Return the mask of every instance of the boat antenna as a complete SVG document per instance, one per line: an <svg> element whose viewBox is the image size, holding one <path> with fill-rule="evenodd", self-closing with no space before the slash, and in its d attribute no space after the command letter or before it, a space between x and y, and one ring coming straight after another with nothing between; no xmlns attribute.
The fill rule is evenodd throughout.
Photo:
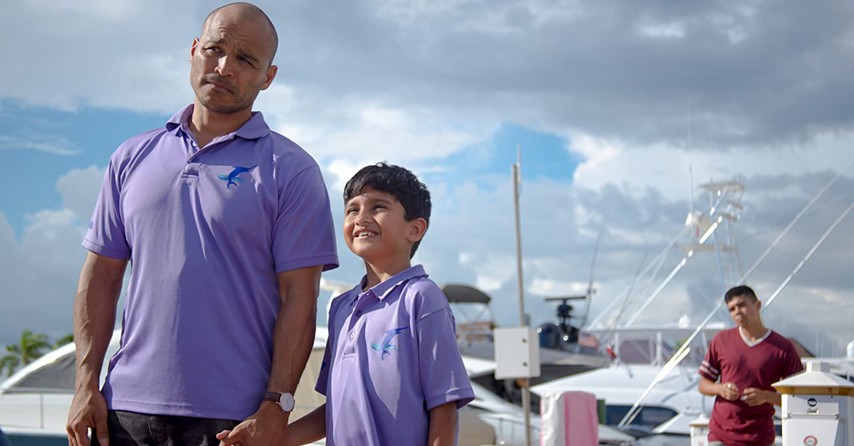
<svg viewBox="0 0 854 446"><path fill-rule="evenodd" d="M800 262L796 267L771 295L768 299L763 307L763 310L767 309L774 301L780 292L790 281L828 236L842 221L854 207L854 201L853 201L848 207L834 222L824 233Z"/></svg>
<svg viewBox="0 0 854 446"><path fill-rule="evenodd" d="M689 160L689 210L692 216L694 212L693 193L693 173L691 157L690 153L688 154Z"/></svg>
<svg viewBox="0 0 854 446"><path fill-rule="evenodd" d="M694 189L693 184L693 175L691 155L691 151L693 147L693 134L692 111L690 97L686 97L686 106L688 110L688 145L687 149L689 174L689 209L692 215L694 211L693 198L693 193Z"/></svg>
<svg viewBox="0 0 854 446"><path fill-rule="evenodd" d="M597 235L597 237L592 260L588 285L586 291L586 301L585 311L582 320L579 324L579 330L585 327L588 320L593 294L595 293L594 284L594 276L595 268L601 237L601 229Z"/></svg>

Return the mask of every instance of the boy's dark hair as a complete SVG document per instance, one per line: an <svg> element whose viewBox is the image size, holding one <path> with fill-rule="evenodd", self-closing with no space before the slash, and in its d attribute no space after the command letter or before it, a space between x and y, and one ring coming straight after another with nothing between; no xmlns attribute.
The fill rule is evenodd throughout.
<svg viewBox="0 0 854 446"><path fill-rule="evenodd" d="M380 162L375 165L364 166L345 184L343 196L345 205L350 199L359 194L366 188L371 188L377 191L387 193L395 197L402 205L405 211L404 219L408 222L421 217L429 224L429 220L432 206L429 189L412 172L403 167ZM420 240L413 244L410 255L412 259L420 243Z"/></svg>
<svg viewBox="0 0 854 446"><path fill-rule="evenodd" d="M738 296L745 296L749 298L754 301L759 301L753 289L748 286L744 285L740 285L732 288L727 291L724 297L725 303L729 303L732 299Z"/></svg>

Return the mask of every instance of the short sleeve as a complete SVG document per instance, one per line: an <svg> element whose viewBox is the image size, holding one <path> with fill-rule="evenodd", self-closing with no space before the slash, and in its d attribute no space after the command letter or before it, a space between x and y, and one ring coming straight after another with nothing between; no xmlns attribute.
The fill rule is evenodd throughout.
<svg viewBox="0 0 854 446"><path fill-rule="evenodd" d="M336 313L343 296L350 294L347 293L333 298L329 309L327 329L327 339L322 360L321 365L316 384L315 389L319 394L327 395L329 374L331 369L337 334L337 331L334 322Z"/></svg>
<svg viewBox="0 0 854 446"><path fill-rule="evenodd" d="M417 333L419 345L419 358L422 390L428 410L450 402L456 402L458 409L474 399L474 395L460 354L456 343L454 319L449 307L444 307L422 316L417 325ZM439 298L444 299L440 292Z"/></svg>
<svg viewBox="0 0 854 446"><path fill-rule="evenodd" d="M336 268L338 264L334 225L331 213L329 198L319 167L315 164L304 169L287 182L280 196L275 226L273 232L273 251L276 273L312 266L323 265L324 271Z"/></svg>
<svg viewBox="0 0 854 446"><path fill-rule="evenodd" d="M718 355L718 349L717 347L718 341L717 335L711 342L707 352L699 370L699 375L713 382L717 382L720 377L720 363Z"/></svg>
<svg viewBox="0 0 854 446"><path fill-rule="evenodd" d="M328 381L330 367L331 353L334 344L331 328L327 339L323 357L315 388L317 392L325 396L327 395Z"/></svg>
<svg viewBox="0 0 854 446"><path fill-rule="evenodd" d="M120 204L121 192L121 174L117 159L118 150L111 158L106 170L96 205L85 236L82 245L90 251L97 254L120 259L128 259L131 255L131 249L127 241Z"/></svg>

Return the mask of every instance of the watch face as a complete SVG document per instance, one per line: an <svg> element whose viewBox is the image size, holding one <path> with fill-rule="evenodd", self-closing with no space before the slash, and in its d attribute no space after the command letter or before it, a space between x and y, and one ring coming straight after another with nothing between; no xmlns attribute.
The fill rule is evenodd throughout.
<svg viewBox="0 0 854 446"><path fill-rule="evenodd" d="M281 394L279 400L279 404L284 412L290 412L294 409L295 405L295 401L293 395L286 392Z"/></svg>

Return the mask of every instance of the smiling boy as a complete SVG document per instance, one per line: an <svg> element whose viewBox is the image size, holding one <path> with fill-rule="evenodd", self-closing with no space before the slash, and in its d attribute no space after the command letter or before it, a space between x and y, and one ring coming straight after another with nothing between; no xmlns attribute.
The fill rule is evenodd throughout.
<svg viewBox="0 0 854 446"><path fill-rule="evenodd" d="M305 444L327 436L327 445L455 445L457 433L457 410L473 399L474 395L456 343L454 318L445 296L420 265L412 266L410 262L428 227L431 208L430 192L408 169L381 163L362 168L346 185L344 190L345 212L343 235L349 249L364 260L366 274L357 286L333 300L329 314L329 336L316 390L327 397L326 404L289 426L289 445Z"/></svg>

